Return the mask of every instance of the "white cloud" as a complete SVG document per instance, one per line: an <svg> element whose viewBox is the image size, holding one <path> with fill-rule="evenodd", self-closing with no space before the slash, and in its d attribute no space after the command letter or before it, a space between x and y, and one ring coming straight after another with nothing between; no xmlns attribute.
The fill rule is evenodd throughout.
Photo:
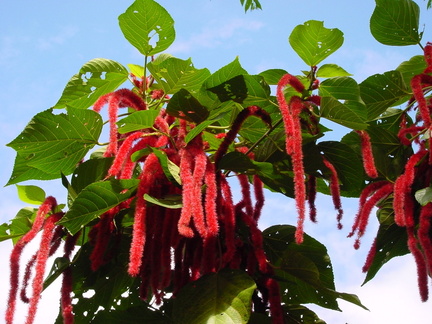
<svg viewBox="0 0 432 324"><path fill-rule="evenodd" d="M57 33L47 37L37 39L37 48L41 50L48 50L52 48L54 46L63 44L69 39L73 37L77 34L78 30L78 28L74 26L68 26L61 28Z"/></svg>
<svg viewBox="0 0 432 324"><path fill-rule="evenodd" d="M233 19L230 21L223 24L217 21L210 21L199 33L193 34L187 40L177 40L170 48L170 53L185 53L202 48L214 48L220 46L227 40L236 36L236 44L247 42L252 39L248 34L249 31L255 31L260 29L263 27L263 23L246 19Z"/></svg>

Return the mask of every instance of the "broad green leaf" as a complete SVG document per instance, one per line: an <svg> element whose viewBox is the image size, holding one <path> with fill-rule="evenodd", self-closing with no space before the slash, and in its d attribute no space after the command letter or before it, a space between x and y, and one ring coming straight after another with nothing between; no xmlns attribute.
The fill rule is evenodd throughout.
<svg viewBox="0 0 432 324"><path fill-rule="evenodd" d="M260 2L257 0L240 0L241 3L244 7L246 13L249 9L250 10L262 9Z"/></svg>
<svg viewBox="0 0 432 324"><path fill-rule="evenodd" d="M382 74L376 74L369 77L360 84L360 91L363 101L366 105L367 111L367 117L369 121L379 116L395 103L404 98L408 99L410 97L410 93L407 89L402 78L402 74L398 71L389 71Z"/></svg>
<svg viewBox="0 0 432 324"><path fill-rule="evenodd" d="M234 270L226 269L217 273L206 275L182 288L174 300L173 314L174 323L179 324L225 323L226 324L238 324L247 323L250 316L252 295L256 287L255 282L245 273L239 270Z"/></svg>
<svg viewBox="0 0 432 324"><path fill-rule="evenodd" d="M413 57L407 61L402 62L396 69L398 71L402 74L402 77L407 87L410 88L410 83L413 76L423 73L423 72L426 67L426 63L423 55L418 55Z"/></svg>
<svg viewBox="0 0 432 324"><path fill-rule="evenodd" d="M11 221L9 228L9 232L13 240L14 244L25 234L31 229L37 210L36 208L25 207L19 210L15 217Z"/></svg>
<svg viewBox="0 0 432 324"><path fill-rule="evenodd" d="M165 50L173 43L175 36L174 21L168 12L163 7L153 0L136 0L125 12L119 16L119 25L126 39L144 55L149 56L159 53Z"/></svg>
<svg viewBox="0 0 432 324"><path fill-rule="evenodd" d="M151 196L145 193L144 198L146 201L159 206L172 209L177 209L182 208L182 197L179 195L166 196L163 198L156 198Z"/></svg>
<svg viewBox="0 0 432 324"><path fill-rule="evenodd" d="M340 102L333 97L321 97L321 103L320 112L322 117L349 128L359 130L367 128L366 120L367 114L365 106L361 102L357 101L348 101L348 100L343 103Z"/></svg>
<svg viewBox="0 0 432 324"><path fill-rule="evenodd" d="M208 117L209 113L207 109L186 89L181 89L171 97L166 109L167 113L173 116L187 119L196 123L200 123L204 121Z"/></svg>
<svg viewBox="0 0 432 324"><path fill-rule="evenodd" d="M232 152L230 152L224 155L221 159L218 165L218 168L223 170L227 170L237 172L245 172L251 169L255 169L255 167L251 159L244 154L240 152L236 151Z"/></svg>
<svg viewBox="0 0 432 324"><path fill-rule="evenodd" d="M323 141L317 145L319 150L324 153L324 155L335 167L338 173L341 184L341 194L348 197L358 197L364 185L363 177L358 175L364 174L362 160L358 158L356 152L347 145L346 144L334 141Z"/></svg>
<svg viewBox="0 0 432 324"><path fill-rule="evenodd" d="M208 89L213 88L237 76L242 75L246 75L248 74L246 70L241 67L238 56L232 62L221 68L215 72L209 77L206 80L203 84L203 89Z"/></svg>
<svg viewBox="0 0 432 324"><path fill-rule="evenodd" d="M68 82L58 102L52 108L76 108L85 109L93 105L100 96L114 91L127 80L128 72L125 67L118 63L108 59L96 58L83 65L79 72L72 77Z"/></svg>
<svg viewBox="0 0 432 324"><path fill-rule="evenodd" d="M331 29L325 28L322 21L310 20L301 25L296 26L289 37L289 43L294 50L307 65L314 66L318 64L338 49L340 48L344 41L343 34L338 28Z"/></svg>
<svg viewBox="0 0 432 324"><path fill-rule="evenodd" d="M287 317L288 323L300 323L307 324L311 323L316 324L326 324L326 322L319 318L317 314L304 306L300 305L286 305L285 304L284 309L287 314Z"/></svg>
<svg viewBox="0 0 432 324"><path fill-rule="evenodd" d="M127 64L128 68L129 66L130 73L131 73L137 77L140 78L144 76L144 67L139 65L133 64Z"/></svg>
<svg viewBox="0 0 432 324"><path fill-rule="evenodd" d="M207 88L208 91L212 92L217 95L220 102L223 102L231 100L241 104L245 100L248 95L248 90L246 84L245 79L243 75L239 75L235 77L220 84L216 86L211 88Z"/></svg>
<svg viewBox="0 0 432 324"><path fill-rule="evenodd" d="M135 131L153 127L155 120L159 113L159 111L155 110L143 110L134 112L130 115L122 119L117 122L118 127L118 133L123 134Z"/></svg>
<svg viewBox="0 0 432 324"><path fill-rule="evenodd" d="M431 202L432 202L432 187L428 187L416 191L415 193L415 197L417 201L420 205L424 206Z"/></svg>
<svg viewBox="0 0 432 324"><path fill-rule="evenodd" d="M370 28L372 36L379 42L386 45L399 46L414 45L419 43L421 39L421 35L419 33L419 15L420 11L418 6L413 0L376 0L376 6L370 20Z"/></svg>
<svg viewBox="0 0 432 324"><path fill-rule="evenodd" d="M112 164L114 158L111 157L98 158L90 159L80 164L75 170L71 177L71 185L74 190L78 195L81 191L89 185L95 182L103 180L107 175L107 173Z"/></svg>
<svg viewBox="0 0 432 324"><path fill-rule="evenodd" d="M47 180L50 179L60 178L61 173L67 175L73 172L77 163L81 161L89 150L97 143L102 129L102 120L100 115L90 110L74 109L70 108L66 114L53 114L52 109L47 110L40 113L33 117L33 118L20 135L7 145L18 151L13 172L8 184L12 184L31 179Z"/></svg>
<svg viewBox="0 0 432 324"><path fill-rule="evenodd" d="M126 200L129 199L138 186L139 180L132 179L126 180L120 180L110 179L109 181L97 182L91 184L81 191L76 198L69 210L61 220L59 223L66 227L69 232L73 235L77 233L80 229L97 217Z"/></svg>
<svg viewBox="0 0 432 324"><path fill-rule="evenodd" d="M173 57L164 60L159 63L157 61L149 63L147 66L148 70L162 88L166 94L172 94L183 88L189 91L198 90L202 84L210 75L210 71L206 68L202 69L196 69L193 65L191 59L183 60Z"/></svg>
<svg viewBox="0 0 432 324"><path fill-rule="evenodd" d="M45 289L50 285L61 275L62 275L65 270L70 264L69 260L67 258L63 257L57 257L54 261L52 266L48 275L44 281L43 285L43 289Z"/></svg>
<svg viewBox="0 0 432 324"><path fill-rule="evenodd" d="M328 97L333 97L339 100L361 101L360 90L359 86L355 80L349 77L334 77L329 79L325 80L320 84L319 91L319 95L323 97L327 96Z"/></svg>
<svg viewBox="0 0 432 324"><path fill-rule="evenodd" d="M157 157L165 175L171 183L176 184L181 184L180 171L180 170L179 166L175 164L175 163L168 159L168 156L162 151L156 148L150 148Z"/></svg>
<svg viewBox="0 0 432 324"><path fill-rule="evenodd" d="M269 259L275 270L275 276L278 278L282 293L282 298L284 303L290 305L309 303L314 303L330 309L339 310L337 299L340 298L361 307L365 308L355 295L336 292L334 285L334 276L331 262L325 246L308 235L304 234L304 242L299 245L295 243L294 234L296 230L294 226L284 225L277 225L266 229L263 233L264 243L264 248Z"/></svg>
<svg viewBox="0 0 432 324"><path fill-rule="evenodd" d="M107 264L95 271L91 270L90 257L94 246L88 243L83 245L76 254L71 266L73 278L73 293L75 298L77 298L77 302L74 306L75 323L94 323L96 314L112 312L116 310L122 310L139 306L143 308L148 308L148 304L139 299L138 295L139 279L129 276L127 272L127 266L129 259L130 239L129 235L122 235L117 241L112 239L107 249L107 253L111 248L115 248L117 252L113 258L109 259ZM55 323L63 323L60 311L59 317ZM92 293L89 297L88 293ZM104 323L112 323L108 321Z"/></svg>
<svg viewBox="0 0 432 324"><path fill-rule="evenodd" d="M4 223L0 225L0 242L10 239L16 238L21 236L23 234L10 234L9 232L9 228L10 226L6 223Z"/></svg>
<svg viewBox="0 0 432 324"><path fill-rule="evenodd" d="M375 276L384 264L391 260L392 258L408 254L409 250L407 246L407 238L406 229L398 226L394 223L390 226L380 226L376 240L376 253L373 261L366 275L363 285L375 277ZM382 210L386 213L390 212L393 213L392 207ZM377 214L381 213L381 209L379 209Z"/></svg>
<svg viewBox="0 0 432 324"><path fill-rule="evenodd" d="M257 74L263 77L267 84L272 85L277 85L280 79L288 72L282 69L270 69Z"/></svg>
<svg viewBox="0 0 432 324"><path fill-rule="evenodd" d="M207 120L199 124L188 133L185 138L185 142L186 144L188 143L194 138L200 134L203 130L212 124L216 122L216 120Z"/></svg>
<svg viewBox="0 0 432 324"><path fill-rule="evenodd" d="M139 305L119 310L111 309L103 311L99 311L96 315L95 319L90 323L95 324L118 323L139 324L137 323L154 324L172 324L172 321L165 317L160 310L155 309L148 307L144 305Z"/></svg>
<svg viewBox="0 0 432 324"><path fill-rule="evenodd" d="M26 203L32 204L39 205L43 203L46 195L44 190L42 188L32 185L16 185L18 192L18 196L20 200Z"/></svg>
<svg viewBox="0 0 432 324"><path fill-rule="evenodd" d="M346 70L339 66L335 64L325 64L321 66L320 67L315 75L318 77L325 78L342 77L346 76L350 76L353 74L348 73Z"/></svg>

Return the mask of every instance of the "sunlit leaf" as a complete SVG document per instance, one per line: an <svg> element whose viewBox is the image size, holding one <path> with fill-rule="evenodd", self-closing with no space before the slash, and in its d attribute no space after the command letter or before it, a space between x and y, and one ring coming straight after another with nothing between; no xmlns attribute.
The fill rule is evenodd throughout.
<svg viewBox="0 0 432 324"><path fill-rule="evenodd" d="M294 50L307 65L314 66L318 64L342 46L344 39L343 34L338 28L331 29L325 28L322 21L310 20L301 25L299 25L294 28L289 38L289 43Z"/></svg>
<svg viewBox="0 0 432 324"><path fill-rule="evenodd" d="M423 206L427 205L428 203L432 202L432 189L431 187L427 187L416 191L415 193L415 197L418 203L419 203Z"/></svg>
<svg viewBox="0 0 432 324"><path fill-rule="evenodd" d="M90 110L74 109L70 108L66 114L53 114L52 109L47 110L38 114L33 118L20 135L7 145L18 151L13 172L8 184L12 184L31 179L47 180L50 179L60 178L61 173L67 175L73 172L77 163L81 161L87 152L97 143L102 127L102 120L100 115Z"/></svg>
<svg viewBox="0 0 432 324"><path fill-rule="evenodd" d="M140 110L142 111L137 111L126 117L121 119L117 122L118 128L118 133L123 134L135 131L153 127L155 120L159 113L159 111L155 110Z"/></svg>
<svg viewBox="0 0 432 324"><path fill-rule="evenodd" d="M419 17L420 11L418 6L413 0L376 0L376 6L370 21L370 27L371 33L376 40L381 43L387 45L399 46L414 45L419 43L421 38L418 30L419 28Z"/></svg>
<svg viewBox="0 0 432 324"><path fill-rule="evenodd" d="M325 80L320 84L319 91L319 95L323 97L333 97L339 100L344 100L361 101L360 94L360 90L359 86L355 80L349 77L334 77L329 79Z"/></svg>
<svg viewBox="0 0 432 324"><path fill-rule="evenodd" d="M69 232L73 235L77 233L81 228L97 217L126 200L130 198L132 193L136 190L139 180L132 179L124 180L117 180L111 179L110 181L96 182L89 185L79 193L69 210L61 220L59 223L66 227Z"/></svg>
<svg viewBox="0 0 432 324"><path fill-rule="evenodd" d="M126 39L144 55L151 56L166 50L171 45L175 38L174 21L168 12L163 7L153 0L136 0L125 12L119 16L119 25Z"/></svg>
<svg viewBox="0 0 432 324"><path fill-rule="evenodd" d="M52 108L76 108L85 109L93 105L100 96L114 91L127 80L128 72L124 66L117 62L107 59L98 58L90 61L83 65L79 72L72 77L68 82L58 102Z"/></svg>
<svg viewBox="0 0 432 324"><path fill-rule="evenodd" d="M167 113L173 116L187 119L196 123L202 122L208 117L209 113L207 109L186 89L182 89L173 95L168 104L166 109Z"/></svg>
<svg viewBox="0 0 432 324"><path fill-rule="evenodd" d="M382 74L376 74L369 77L360 84L360 89L361 97L366 105L368 121L377 117L402 98L409 98L410 94L405 85L400 72L395 70L393 71L389 71Z"/></svg>
<svg viewBox="0 0 432 324"><path fill-rule="evenodd" d="M188 324L219 323L234 324L247 323L251 312L251 298L256 286L252 278L242 271L226 269L212 274L206 275L182 288L174 300L173 316L176 324Z"/></svg>
<svg viewBox="0 0 432 324"><path fill-rule="evenodd" d="M16 185L18 192L18 196L20 200L26 203L32 204L39 205L43 203L46 195L44 190L42 188L32 185Z"/></svg>
<svg viewBox="0 0 432 324"><path fill-rule="evenodd" d="M402 62L396 69L398 71L402 74L402 77L406 86L410 88L410 84L412 77L423 72L426 67L426 63L423 55L416 55L411 58L407 61Z"/></svg>
<svg viewBox="0 0 432 324"><path fill-rule="evenodd" d="M350 76L353 74L348 73L346 70L339 66L335 64L324 64L318 68L316 75L318 77L324 78L341 77L346 76Z"/></svg>
<svg viewBox="0 0 432 324"><path fill-rule="evenodd" d="M176 92L183 88L190 91L197 90L210 75L210 71L206 68L202 69L196 69L193 65L191 59L183 60L171 57L160 62L157 61L149 63L147 66L151 74L166 94L171 94Z"/></svg>
<svg viewBox="0 0 432 324"><path fill-rule="evenodd" d="M367 112L365 106L361 102L357 101L348 101L348 100L343 103L340 102L333 97L322 97L321 100L321 110L320 108L321 117L323 117L346 127L358 130L365 129L367 126L366 122Z"/></svg>

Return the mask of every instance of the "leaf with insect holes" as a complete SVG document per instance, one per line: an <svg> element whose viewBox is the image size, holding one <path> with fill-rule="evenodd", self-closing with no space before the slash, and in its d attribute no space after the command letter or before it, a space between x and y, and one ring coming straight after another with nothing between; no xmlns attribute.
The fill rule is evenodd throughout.
<svg viewBox="0 0 432 324"><path fill-rule="evenodd" d="M94 104L99 97L103 95L114 91L127 80L128 72L124 66L117 62L108 59L96 58L84 64L77 74L74 75L68 82L60 98L53 108L67 108L71 107L75 108L86 109Z"/></svg>
<svg viewBox="0 0 432 324"><path fill-rule="evenodd" d="M296 26L289 37L289 43L294 50L307 65L314 66L318 64L339 48L340 48L344 40L343 34L338 28L331 29L325 28L322 21L310 20L301 25Z"/></svg>
<svg viewBox="0 0 432 324"><path fill-rule="evenodd" d="M136 0L124 13L119 16L119 25L126 39L142 54L148 56L154 55L165 50L171 45L175 38L174 21L168 12L159 4L152 0Z"/></svg>

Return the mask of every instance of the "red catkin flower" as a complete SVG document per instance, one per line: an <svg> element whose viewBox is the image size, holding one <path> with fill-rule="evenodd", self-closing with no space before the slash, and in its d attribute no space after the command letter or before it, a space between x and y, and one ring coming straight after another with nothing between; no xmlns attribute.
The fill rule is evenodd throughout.
<svg viewBox="0 0 432 324"><path fill-rule="evenodd" d="M432 244L430 234L431 225L432 211L432 203L428 203L428 204L422 207L421 210L419 220L419 225L417 233L419 242L422 249L429 273L432 273Z"/></svg>
<svg viewBox="0 0 432 324"><path fill-rule="evenodd" d="M317 221L316 217L317 213L315 202L317 193L316 187L317 183L316 178L315 176L309 176L308 183L307 182L308 194L309 215L310 220L315 223L317 222Z"/></svg>
<svg viewBox="0 0 432 324"><path fill-rule="evenodd" d="M411 252L414 257L417 267L418 285L421 299L423 302L427 301L429 292L428 287L428 279L427 266L424 258L422 253L418 247L418 243L414 233L414 229L411 227L407 227L408 241L408 246Z"/></svg>
<svg viewBox="0 0 432 324"><path fill-rule="evenodd" d="M61 307L64 324L73 324L74 322L73 308L71 295L73 287L72 276L72 271L70 266L68 266L63 273L63 277L61 291ZM76 243L81 233L79 232L73 236L69 235L66 238L64 249L64 253L63 257L70 261L70 258Z"/></svg>
<svg viewBox="0 0 432 324"><path fill-rule="evenodd" d="M284 323L283 314L283 312L281 306L282 302L281 298L279 285L277 281L275 279L271 278L267 278L265 281L265 287L267 288L268 292L268 300L269 302L271 319L273 324L279 324Z"/></svg>
<svg viewBox="0 0 432 324"><path fill-rule="evenodd" d="M61 219L64 213L56 213L47 218L46 222L45 222L40 244L36 259L35 272L35 276L33 280L32 289L33 287L32 295L30 299L28 315L26 320L26 324L30 324L33 323L36 314L37 308L43 288L43 282L46 264L47 260L49 256L50 248L50 243L54 235L54 229L56 226L56 222Z"/></svg>
<svg viewBox="0 0 432 324"><path fill-rule="evenodd" d="M264 205L264 200L263 183L260 178L256 175L254 175L253 180L254 191L255 197L255 204L253 218L254 218L256 222L258 222L261 215L261 212Z"/></svg>
<svg viewBox="0 0 432 324"><path fill-rule="evenodd" d="M362 268L362 272L365 273L368 271L372 264L374 260L377 250L376 245L377 247L377 238L375 238L373 243L369 251L364 265Z"/></svg>
<svg viewBox="0 0 432 324"><path fill-rule="evenodd" d="M432 73L432 43L428 42L424 49L424 56L427 66L425 70L424 69L424 73Z"/></svg>
<svg viewBox="0 0 432 324"><path fill-rule="evenodd" d="M407 226L406 209L406 197L411 194L411 187L415 177L416 166L420 161L428 152L425 150L421 150L411 156L405 165L405 169L403 174L395 181L394 188L394 195L393 206L395 214L395 223L400 226Z"/></svg>
<svg viewBox="0 0 432 324"><path fill-rule="evenodd" d="M7 303L8 307L5 316L5 320L7 324L12 324L14 316L16 305L16 299L18 290L19 280L19 265L20 257L25 246L33 239L43 226L45 220L45 216L51 211L57 207L57 203L54 197L48 196L38 210L35 220L30 231L25 234L15 245L11 253L10 260L10 289L8 301Z"/></svg>
<svg viewBox="0 0 432 324"><path fill-rule="evenodd" d="M411 81L411 89L412 87L414 97L417 101L421 117L426 127L430 127L432 122L430 109L429 109L427 101L424 95L423 89L423 85L430 86L432 85L432 76L425 74L420 74L413 77Z"/></svg>
<svg viewBox="0 0 432 324"><path fill-rule="evenodd" d="M227 151L229 146L235 139L244 121L250 116L255 116L261 118L267 125L271 126L271 119L269 114L264 110L257 106L249 106L241 111L237 116L233 123L231 128L227 134L225 135L223 140L219 147L214 156L214 162L217 167L222 157Z"/></svg>
<svg viewBox="0 0 432 324"><path fill-rule="evenodd" d="M140 178L140 183L137 190L137 195L134 219L132 241L130 251L130 258L128 272L131 276L136 276L139 274L142 261L142 257L146 240L146 202L144 198L144 194L148 193L149 188L155 179L154 179L153 175L160 167L157 156L152 153L146 158Z"/></svg>
<svg viewBox="0 0 432 324"><path fill-rule="evenodd" d="M363 164L366 174L371 178L377 178L378 176L378 172L375 165L370 138L367 132L363 130L359 130L355 132L360 136L361 142L361 148L363 160Z"/></svg>
<svg viewBox="0 0 432 324"><path fill-rule="evenodd" d="M333 164L327 160L328 159L323 158L324 165L331 171L330 187L330 191L332 196L334 207L338 213L337 215L338 229L342 229L341 218L342 220L343 214L343 208L342 210L340 191L338 175L336 170Z"/></svg>
<svg viewBox="0 0 432 324"><path fill-rule="evenodd" d="M357 231L357 238L354 245L355 249L358 249L360 246L360 238L364 235L369 219L370 214L372 210L379 202L387 197L393 190L393 186L390 182L382 186L373 193L368 200L366 200L364 204L360 205L360 208L356 217L356 221L351 233L348 235L351 236Z"/></svg>

